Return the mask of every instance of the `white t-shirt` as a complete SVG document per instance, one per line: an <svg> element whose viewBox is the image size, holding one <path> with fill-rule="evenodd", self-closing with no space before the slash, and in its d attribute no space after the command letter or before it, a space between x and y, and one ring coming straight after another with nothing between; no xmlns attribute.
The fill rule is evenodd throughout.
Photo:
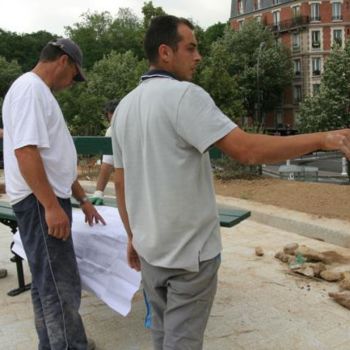
<svg viewBox="0 0 350 350"><path fill-rule="evenodd" d="M114 162L113 155L103 155L102 160L102 162L110 165L114 166ZM111 137L111 127L110 127L106 130L105 137Z"/></svg>
<svg viewBox="0 0 350 350"><path fill-rule="evenodd" d="M200 261L211 259L221 252L221 241L219 231L219 220L214 191L208 148L235 128L235 124L219 110L210 96L200 87L188 82L181 82L171 78L159 77L144 81L121 101L116 112L119 117L112 120L112 142L115 167L124 169L126 205L135 248L144 259L152 265L169 268L182 268L192 271L198 271Z"/></svg>
<svg viewBox="0 0 350 350"><path fill-rule="evenodd" d="M68 199L71 195L71 187L77 176L77 156L74 144L57 101L49 88L40 77L31 72L24 74L15 81L9 90L4 100L2 113L4 128L4 163L6 190L13 205L33 193L20 173L14 150L25 146L32 145L38 146L48 180L56 196Z"/></svg>

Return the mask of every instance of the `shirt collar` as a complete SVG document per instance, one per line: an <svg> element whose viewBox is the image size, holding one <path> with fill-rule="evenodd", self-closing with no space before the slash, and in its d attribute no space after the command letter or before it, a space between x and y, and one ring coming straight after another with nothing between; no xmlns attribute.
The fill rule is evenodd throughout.
<svg viewBox="0 0 350 350"><path fill-rule="evenodd" d="M175 75L167 71L158 69L153 69L141 76L141 82L152 78L168 78L178 80Z"/></svg>

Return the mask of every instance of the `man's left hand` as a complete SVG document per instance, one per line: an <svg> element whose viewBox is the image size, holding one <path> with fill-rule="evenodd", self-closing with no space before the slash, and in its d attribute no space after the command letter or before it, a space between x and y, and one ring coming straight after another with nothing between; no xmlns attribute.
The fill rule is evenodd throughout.
<svg viewBox="0 0 350 350"><path fill-rule="evenodd" d="M101 216L95 208L90 201L87 201L82 204L81 203L81 208L83 211L85 215L85 222L86 222L91 226L93 226L94 222L97 224L97 223L101 223L104 225L106 225L106 223L102 216Z"/></svg>

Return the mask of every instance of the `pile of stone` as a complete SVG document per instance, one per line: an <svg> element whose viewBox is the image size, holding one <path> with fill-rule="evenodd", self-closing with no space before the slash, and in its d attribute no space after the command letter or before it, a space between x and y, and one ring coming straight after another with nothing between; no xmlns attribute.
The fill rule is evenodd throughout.
<svg viewBox="0 0 350 350"><path fill-rule="evenodd" d="M329 293L330 297L343 306L350 309L350 257L346 257L334 251L319 252L304 245L299 246L297 243L286 244L283 250L275 254L275 258L276 258L287 264L292 271L306 276L312 278L319 278L331 282L338 282L340 290L339 292L333 292ZM341 271L342 264L346 269L349 264L349 271Z"/></svg>

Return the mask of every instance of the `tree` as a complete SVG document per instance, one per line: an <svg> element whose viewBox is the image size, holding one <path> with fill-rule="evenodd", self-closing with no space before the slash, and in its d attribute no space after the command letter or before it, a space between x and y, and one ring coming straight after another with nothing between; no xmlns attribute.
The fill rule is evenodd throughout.
<svg viewBox="0 0 350 350"><path fill-rule="evenodd" d="M350 126L350 74L349 70L350 58L350 43L348 42L345 49L335 46L331 52L325 64L323 75L321 79L320 90L316 95L307 97L301 105L298 126L301 131L307 132L333 130Z"/></svg>
<svg viewBox="0 0 350 350"><path fill-rule="evenodd" d="M226 29L228 25L224 23L220 22L210 26L205 30L204 30L198 26L196 26L196 35L199 45L199 50L201 54L201 55L205 56L209 55L211 46L212 44L224 36L225 32Z"/></svg>
<svg viewBox="0 0 350 350"><path fill-rule="evenodd" d="M80 46L84 55L84 65L88 70L92 67L94 63L102 58L104 54L107 54L111 49L109 42L110 41L108 33L110 27L112 23L112 15L106 11L101 13L93 13L87 12L81 15L82 21L74 24L65 28L67 35Z"/></svg>
<svg viewBox="0 0 350 350"><path fill-rule="evenodd" d="M109 55L95 64L90 74L88 85L88 90L90 94L102 96L106 99L113 99L115 98L120 99L137 86L141 75L146 71L147 67L145 60L139 61L137 57L130 51L122 54L112 51Z"/></svg>
<svg viewBox="0 0 350 350"><path fill-rule="evenodd" d="M16 61L12 60L11 62L8 62L5 58L0 56L0 117L1 119L2 111L2 106L4 97L7 91L14 80L22 73L21 68ZM0 125L2 128L2 124L0 120Z"/></svg>
<svg viewBox="0 0 350 350"><path fill-rule="evenodd" d="M120 53L123 53L130 50L134 52L139 58L143 57L142 40L142 26L140 20L134 15L130 9L124 8L120 8L115 19L108 11L99 13L97 12L92 13L87 12L82 15L82 21L65 28L68 36L80 46L84 54L84 66L89 70L98 61L113 50Z"/></svg>
<svg viewBox="0 0 350 350"><path fill-rule="evenodd" d="M14 80L22 73L21 68L17 61L13 60L9 62L3 57L0 56L0 97L4 97L8 89Z"/></svg>
<svg viewBox="0 0 350 350"><path fill-rule="evenodd" d="M88 74L88 79L86 84L78 84L71 89L61 92L58 97L61 106L65 117L69 125L70 130L73 135L102 135L107 126L106 121L102 115L102 109L105 102L111 99L121 99L138 84L141 74L146 71L147 66L145 61L141 61L130 51L121 54L113 51L96 63Z"/></svg>
<svg viewBox="0 0 350 350"><path fill-rule="evenodd" d="M291 60L288 50L282 45L277 42L271 32L255 21L248 21L240 31L232 31L229 27L225 32L224 36L212 45L210 55L206 61L207 68L200 73L199 82L204 83L210 93L214 96L222 97L227 95L227 89L235 95L217 103L222 109L222 103L241 105L237 111L232 110L230 116L240 117L247 116L252 118L253 125L258 131L264 122L257 114L257 107L258 103L262 112L268 112L274 109L280 102L282 93L285 87L291 83L293 74ZM225 77L227 84L218 84L218 76ZM218 90L212 92L213 87Z"/></svg>
<svg viewBox="0 0 350 350"><path fill-rule="evenodd" d="M143 26L145 30L148 28L153 18L162 15L166 15L166 12L161 8L163 7L154 7L152 1L148 1L150 2L144 2L144 4L142 8L142 12L144 16L143 21Z"/></svg>
<svg viewBox="0 0 350 350"><path fill-rule="evenodd" d="M0 29L0 56L5 57L7 61L16 60L21 67L24 72L32 69L38 61L39 55L43 47L50 41L57 37L54 35L45 31L39 31L34 33L28 34L19 34L6 31Z"/></svg>

